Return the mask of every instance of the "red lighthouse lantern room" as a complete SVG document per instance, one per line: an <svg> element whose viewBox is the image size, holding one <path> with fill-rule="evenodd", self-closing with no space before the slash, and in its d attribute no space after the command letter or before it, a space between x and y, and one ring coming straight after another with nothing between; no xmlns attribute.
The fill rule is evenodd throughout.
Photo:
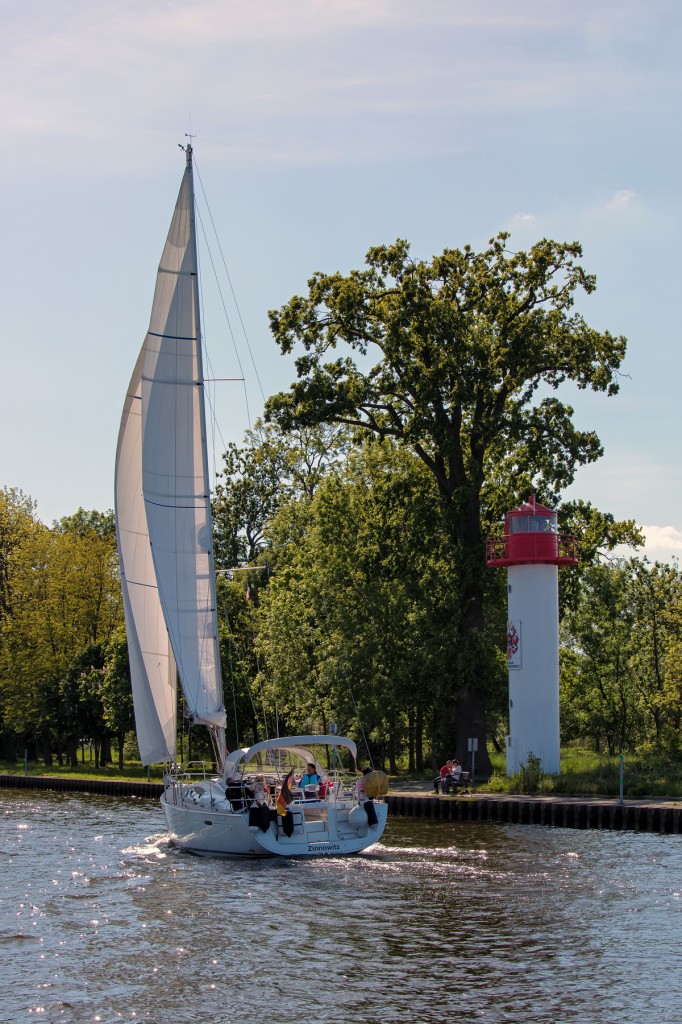
<svg viewBox="0 0 682 1024"><path fill-rule="evenodd" d="M504 537L488 537L486 548L486 562L489 567L505 567L519 565L544 564L562 566L578 564L577 549L577 537L558 533L557 516L555 511L536 502L532 494L527 501L505 515Z"/></svg>

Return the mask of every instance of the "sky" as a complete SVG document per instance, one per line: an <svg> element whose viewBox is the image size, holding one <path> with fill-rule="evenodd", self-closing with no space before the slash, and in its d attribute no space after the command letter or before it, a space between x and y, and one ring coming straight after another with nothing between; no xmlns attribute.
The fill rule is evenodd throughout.
<svg viewBox="0 0 682 1024"><path fill-rule="evenodd" d="M0 42L0 111L5 155L0 165L4 243L0 248L0 295L5 324L0 334L0 486L16 487L36 500L38 516L48 524L81 508L105 511L113 506L113 463L123 398L149 319L156 270L185 163L178 146L192 133L198 172L209 203L201 224L215 225L230 279L227 329L218 292L207 290L204 324L213 377L245 377L245 382L215 385L220 440L239 442L268 395L286 388L296 378L292 357L282 357L269 332L267 313L302 293L312 272L360 269L368 247L406 238L418 259L469 243L478 249L500 230L511 231L511 248L524 249L543 237L582 242L584 267L597 275L597 291L576 304L591 326L629 338L618 397L567 389L559 394L574 407L577 426L596 430L606 451L599 463L580 469L567 497L581 497L619 519L635 519L645 531L647 557L666 560L682 554L682 487L679 446L682 365L679 252L681 232L682 8L678 0L484 0L258 0L26 0L20 5L3 0ZM202 265L204 280L213 276L209 261Z"/></svg>

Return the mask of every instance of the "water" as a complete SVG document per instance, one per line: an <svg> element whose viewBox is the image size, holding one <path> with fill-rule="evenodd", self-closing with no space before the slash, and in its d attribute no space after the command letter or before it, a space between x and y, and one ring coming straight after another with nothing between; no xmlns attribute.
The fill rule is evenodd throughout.
<svg viewBox="0 0 682 1024"><path fill-rule="evenodd" d="M482 1021L486 1024L671 1023L682 1021L679 959L682 918L682 841L680 837L390 819L382 844L357 858L311 861L224 862L181 855L166 847L158 805L144 802L5 791L0 792L0 1023L13 1024L29 1021L177 1024L377 1024Z"/></svg>

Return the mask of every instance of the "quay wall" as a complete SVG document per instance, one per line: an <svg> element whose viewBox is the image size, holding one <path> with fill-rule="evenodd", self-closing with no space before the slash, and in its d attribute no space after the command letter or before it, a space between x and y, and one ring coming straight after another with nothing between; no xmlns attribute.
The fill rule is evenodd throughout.
<svg viewBox="0 0 682 1024"><path fill-rule="evenodd" d="M83 779L62 777L0 774L0 788L47 790L55 792L72 792L123 797L135 797L149 799L158 799L163 791L163 784L140 781Z"/></svg>
<svg viewBox="0 0 682 1024"><path fill-rule="evenodd" d="M389 808L389 815L444 821L461 821L535 825L566 828L646 832L664 834L682 834L682 807L663 802L627 801L622 805L616 800L586 800L550 797L476 795L457 797L439 797L421 794L390 794L385 798ZM163 790L162 783L119 780L96 780L60 777L0 774L0 788L43 790L138 798L154 800L159 798Z"/></svg>
<svg viewBox="0 0 682 1024"><path fill-rule="evenodd" d="M616 800L589 800L552 798L479 796L444 798L420 795L395 794L385 797L389 804L389 815L448 821L465 821L536 825L566 828L650 832L664 834L682 834L682 806L642 801L620 803Z"/></svg>

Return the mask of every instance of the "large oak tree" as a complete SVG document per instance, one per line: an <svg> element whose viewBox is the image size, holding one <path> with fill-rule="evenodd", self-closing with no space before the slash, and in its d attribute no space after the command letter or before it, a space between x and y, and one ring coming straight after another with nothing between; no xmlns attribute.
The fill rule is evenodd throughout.
<svg viewBox="0 0 682 1024"><path fill-rule="evenodd" d="M572 421L572 409L554 393L565 380L610 396L618 391L617 373L625 353L626 339L591 328L573 308L576 291L593 292L596 280L575 261L582 255L580 244L541 240L526 252L511 252L504 232L479 254L468 247L447 250L430 261L413 260L406 241L370 249L364 270L312 276L307 296L297 296L270 316L272 332L283 353L303 348L296 361L297 379L289 390L268 400L267 415L287 430L319 423L339 423L395 440L414 451L435 477L458 579L460 613L451 626L458 636L458 654L451 667L456 755L463 760L468 736L479 738L479 767L486 771L484 693L491 667L489 646L483 642L484 541L480 499L493 463L503 461L508 473L557 493L572 480L577 466L597 459L603 452L596 433L578 431Z"/></svg>

